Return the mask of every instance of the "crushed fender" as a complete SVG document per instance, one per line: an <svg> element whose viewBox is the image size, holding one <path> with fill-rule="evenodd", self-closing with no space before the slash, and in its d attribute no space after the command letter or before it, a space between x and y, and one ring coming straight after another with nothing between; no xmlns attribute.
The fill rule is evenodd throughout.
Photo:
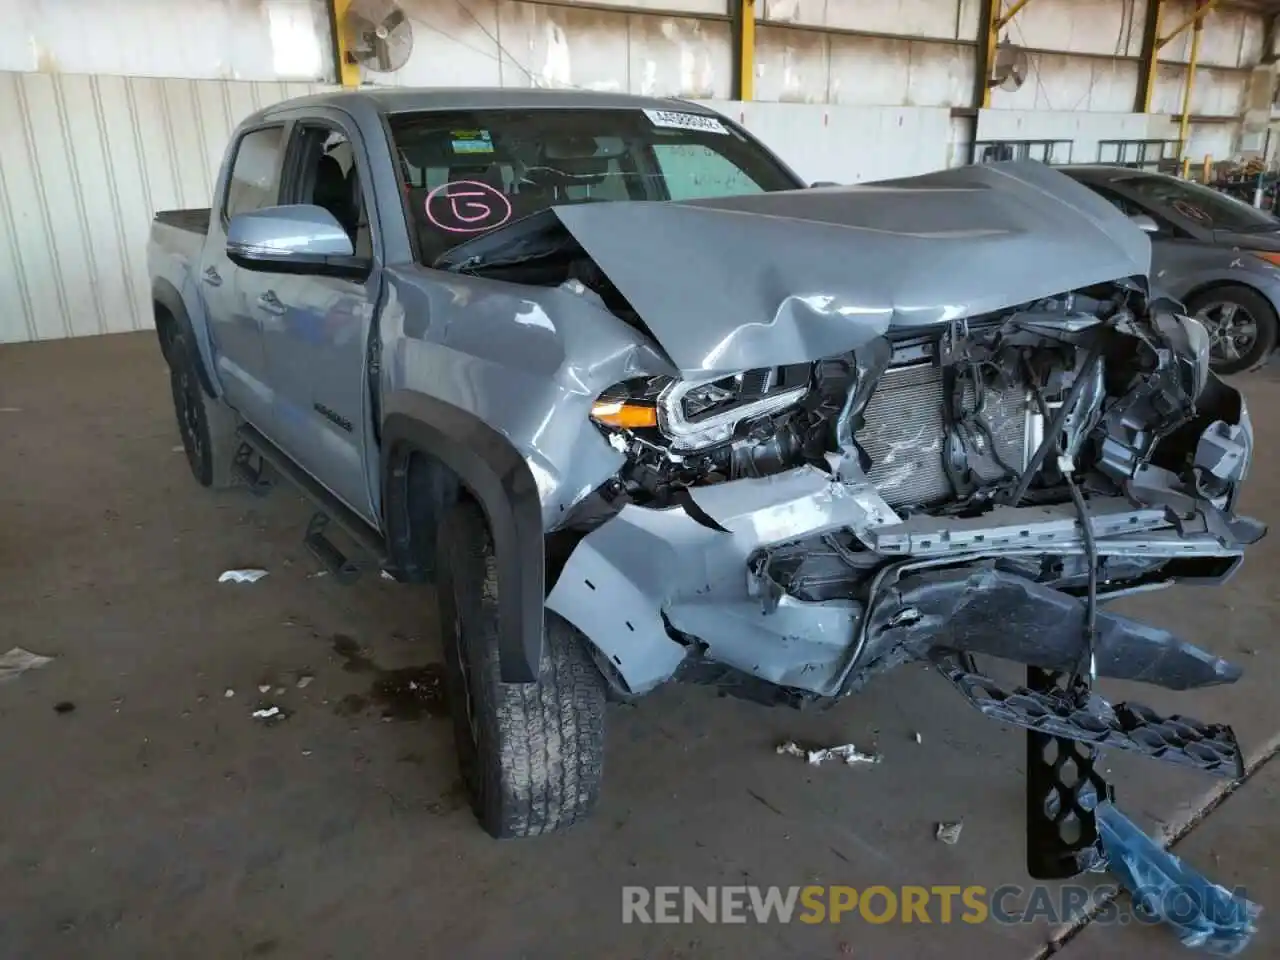
<svg viewBox="0 0 1280 960"><path fill-rule="evenodd" d="M1261 907L1208 880L1157 844L1109 802L1097 804L1096 817L1101 844L1109 867L1132 897L1136 906L1150 916L1158 918L1173 928L1183 946L1222 956L1238 955L1247 946L1256 931L1255 921L1261 911Z"/></svg>

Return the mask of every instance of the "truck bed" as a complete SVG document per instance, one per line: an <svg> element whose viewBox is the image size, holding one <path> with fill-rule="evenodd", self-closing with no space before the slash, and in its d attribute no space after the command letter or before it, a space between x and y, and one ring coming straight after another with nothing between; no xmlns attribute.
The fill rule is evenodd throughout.
<svg viewBox="0 0 1280 960"><path fill-rule="evenodd" d="M154 217L155 221L180 230L199 234L203 236L207 234L211 215L211 208L192 208L161 211L156 212Z"/></svg>

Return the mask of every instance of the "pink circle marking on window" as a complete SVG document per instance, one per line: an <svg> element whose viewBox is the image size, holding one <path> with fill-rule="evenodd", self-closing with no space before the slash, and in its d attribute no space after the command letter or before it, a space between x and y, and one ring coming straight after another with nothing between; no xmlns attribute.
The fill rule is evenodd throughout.
<svg viewBox="0 0 1280 960"><path fill-rule="evenodd" d="M1182 199L1174 200L1172 205L1177 212L1190 219L1201 221L1206 221L1210 219L1208 215L1199 207Z"/></svg>
<svg viewBox="0 0 1280 960"><path fill-rule="evenodd" d="M453 233L477 233L493 229L506 223L512 216L511 204L502 192L487 184L475 181L462 180L448 182L430 191L424 201L425 214L431 223L442 230Z"/></svg>

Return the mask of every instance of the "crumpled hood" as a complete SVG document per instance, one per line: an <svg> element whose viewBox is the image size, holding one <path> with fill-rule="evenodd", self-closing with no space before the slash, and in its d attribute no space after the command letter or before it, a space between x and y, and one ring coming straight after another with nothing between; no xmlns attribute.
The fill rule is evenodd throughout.
<svg viewBox="0 0 1280 960"><path fill-rule="evenodd" d="M893 327L923 327L993 311L1089 285L1150 273L1149 237L1110 204L1080 184L1042 164L1028 161L958 168L906 179L851 187L823 188L684 202L616 202L557 206L554 213L632 306L677 367L687 375L811 361L850 350Z"/></svg>

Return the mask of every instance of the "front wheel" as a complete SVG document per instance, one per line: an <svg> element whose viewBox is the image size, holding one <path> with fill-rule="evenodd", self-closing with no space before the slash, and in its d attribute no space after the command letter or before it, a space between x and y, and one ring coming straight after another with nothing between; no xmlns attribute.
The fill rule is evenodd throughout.
<svg viewBox="0 0 1280 960"><path fill-rule="evenodd" d="M1210 336L1211 366L1216 374L1231 374L1243 372L1262 366L1276 347L1278 331L1277 313L1268 300L1255 290L1239 285L1227 285L1208 290L1189 299L1187 303L1188 312L1204 325Z"/></svg>
<svg viewBox="0 0 1280 960"><path fill-rule="evenodd" d="M606 685L580 633L568 622L548 611L537 682L530 684L504 684L499 677L498 585L492 539L483 513L472 501L459 501L443 518L437 535L437 594L444 649L447 689L460 768L474 812L482 827L495 838L517 838L549 833L566 827L589 814L597 801L603 769Z"/></svg>

